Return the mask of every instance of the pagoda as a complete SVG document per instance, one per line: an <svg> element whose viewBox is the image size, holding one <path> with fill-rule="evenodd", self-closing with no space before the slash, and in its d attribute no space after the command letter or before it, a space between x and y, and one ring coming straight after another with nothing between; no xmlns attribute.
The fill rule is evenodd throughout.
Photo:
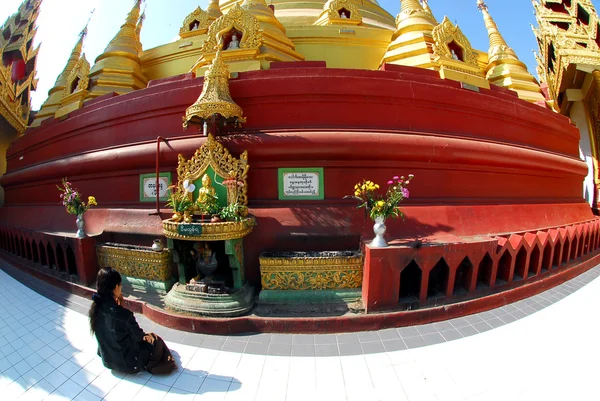
<svg viewBox="0 0 600 401"><path fill-rule="evenodd" d="M590 0L534 0L540 84L502 33L506 29L482 0L471 0L471 6L483 13L478 33L489 40L484 49L476 49L460 26L436 12L435 1L403 0L395 18L374 0L272 0L211 0L206 9L191 7L173 30L172 42L148 49L139 41L144 22L141 0L136 0L106 48L95 60L88 61L81 49L85 34L80 37L41 110L23 136L13 141L7 155L8 169L2 180L7 202L0 210L0 246L4 255L56 277L91 285L99 266L112 265L122 273L127 290L153 305L150 315L196 331L218 326L223 332L284 329L289 322L263 313L313 311L301 329L339 331L345 317L386 311L372 321L389 326L454 317L528 296L580 273L600 262L600 223L597 213L600 47L598 17ZM367 217L355 202L363 192L407 182L411 185L400 206L404 219L374 214L388 203L369 205ZM60 204L56 185L66 176L83 194L96 196L98 206L76 217L68 215ZM23 7L31 21L40 2L28 1ZM21 78L33 87L32 69Z"/></svg>

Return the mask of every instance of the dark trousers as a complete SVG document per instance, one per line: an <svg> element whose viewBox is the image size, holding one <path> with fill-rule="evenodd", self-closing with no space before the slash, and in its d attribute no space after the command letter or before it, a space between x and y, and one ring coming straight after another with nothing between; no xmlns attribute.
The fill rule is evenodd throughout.
<svg viewBox="0 0 600 401"><path fill-rule="evenodd" d="M151 352L146 368L148 372L155 375L160 374L168 374L177 368L174 360L168 348L160 336L155 336L154 344L150 344L144 341L144 348L148 347Z"/></svg>

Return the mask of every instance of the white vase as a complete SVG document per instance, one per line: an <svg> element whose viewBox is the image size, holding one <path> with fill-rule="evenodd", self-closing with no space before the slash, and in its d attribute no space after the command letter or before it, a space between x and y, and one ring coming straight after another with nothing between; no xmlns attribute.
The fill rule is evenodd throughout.
<svg viewBox="0 0 600 401"><path fill-rule="evenodd" d="M153 242L152 247L151 247L153 251L160 252L164 249L162 242L160 239L154 239Z"/></svg>
<svg viewBox="0 0 600 401"><path fill-rule="evenodd" d="M85 228L84 230L85 224L85 222L83 217L83 213L77 215L76 224L77 228L78 228L77 232L76 237L81 239L86 237Z"/></svg>
<svg viewBox="0 0 600 401"><path fill-rule="evenodd" d="M375 219L375 223L373 227L373 230L375 234L375 238L372 241L370 245L373 247L380 247L378 248L388 247L389 245L385 240L384 235L386 231L385 218L381 216L377 216Z"/></svg>

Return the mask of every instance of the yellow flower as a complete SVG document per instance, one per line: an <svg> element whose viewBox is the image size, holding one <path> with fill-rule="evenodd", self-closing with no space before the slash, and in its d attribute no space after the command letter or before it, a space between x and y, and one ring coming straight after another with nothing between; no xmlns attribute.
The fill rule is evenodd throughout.
<svg viewBox="0 0 600 401"><path fill-rule="evenodd" d="M94 196L89 196L88 199L88 204L89 206L93 206L97 205L97 204L96 200Z"/></svg>
<svg viewBox="0 0 600 401"><path fill-rule="evenodd" d="M356 190L358 191L355 191L355 196L360 196L361 194L360 190Z"/></svg>
<svg viewBox="0 0 600 401"><path fill-rule="evenodd" d="M354 188L355 188L355 190L359 188L359 184L356 184Z"/></svg>
<svg viewBox="0 0 600 401"><path fill-rule="evenodd" d="M380 188L378 184L375 184L375 189L379 189Z"/></svg>
<svg viewBox="0 0 600 401"><path fill-rule="evenodd" d="M385 201L380 200L380 201L377 202L377 206L380 208L384 208L382 207L385 206Z"/></svg>

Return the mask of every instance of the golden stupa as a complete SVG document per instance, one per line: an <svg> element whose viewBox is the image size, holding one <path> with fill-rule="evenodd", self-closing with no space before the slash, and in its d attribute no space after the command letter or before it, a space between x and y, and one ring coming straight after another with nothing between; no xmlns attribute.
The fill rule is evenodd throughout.
<svg viewBox="0 0 600 401"><path fill-rule="evenodd" d="M152 49L143 49L139 38L144 16L140 16L141 0L135 2L120 30L91 67L89 75L89 86L66 108L61 102L66 78L80 57L82 37L77 43L67 64L33 123L35 127L47 118L60 116L59 109L68 112L82 106L85 101L113 92L121 94L145 88L150 81L193 72L197 76L203 76L220 49L221 57L231 73L269 69L272 62L325 61L327 68L343 68L377 70L387 63L417 67L438 71L441 77L487 89L492 84L515 90L521 98L533 103L544 104L545 99L538 83L503 38L483 1L473 0L473 7L481 8L490 41L490 49L475 50L459 28L446 18L436 19L432 10L435 6L424 0L402 0L399 14L394 18L374 0L323 0L307 2L292 0L276 0L268 3L264 0L211 0L206 10L199 7L191 10L181 23L178 40Z"/></svg>

